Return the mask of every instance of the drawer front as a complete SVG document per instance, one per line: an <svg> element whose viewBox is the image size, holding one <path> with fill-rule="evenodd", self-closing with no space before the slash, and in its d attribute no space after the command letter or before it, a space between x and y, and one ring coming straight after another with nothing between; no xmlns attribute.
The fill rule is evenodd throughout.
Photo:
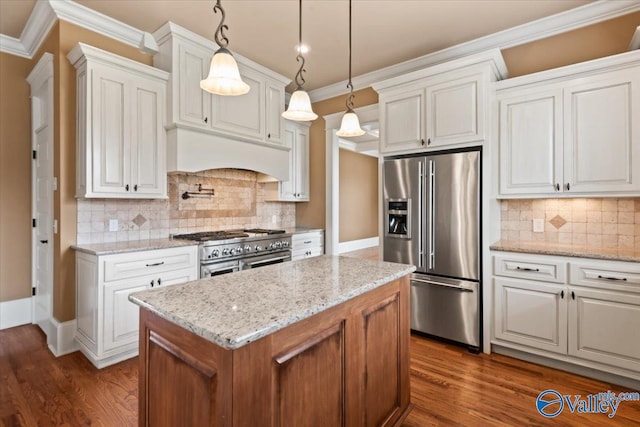
<svg viewBox="0 0 640 427"><path fill-rule="evenodd" d="M319 232L310 233L296 234L292 236L292 250L295 251L302 249L308 249L316 247L323 247L324 243L324 238L323 233Z"/></svg>
<svg viewBox="0 0 640 427"><path fill-rule="evenodd" d="M575 285L608 289L616 289L640 293L640 264L623 264L612 262L587 262L573 263L570 263L570 284Z"/></svg>
<svg viewBox="0 0 640 427"><path fill-rule="evenodd" d="M314 247L316 248L306 249L301 249L293 251L292 252L292 261L298 260L301 259L313 257L323 255L324 251L322 247Z"/></svg>
<svg viewBox="0 0 640 427"><path fill-rule="evenodd" d="M549 260L538 257L515 256L503 255L496 255L494 258L494 275L500 276L526 279L556 283L566 283L567 262L556 260Z"/></svg>
<svg viewBox="0 0 640 427"><path fill-rule="evenodd" d="M104 259L104 281L107 282L124 279L157 274L164 272L187 268L196 268L198 260L197 253L197 246L184 247L137 252L105 256Z"/></svg>

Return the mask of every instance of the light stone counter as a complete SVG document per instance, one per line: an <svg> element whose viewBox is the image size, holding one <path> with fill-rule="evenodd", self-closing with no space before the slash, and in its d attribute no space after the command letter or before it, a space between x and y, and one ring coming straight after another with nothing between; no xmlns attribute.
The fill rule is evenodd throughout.
<svg viewBox="0 0 640 427"><path fill-rule="evenodd" d="M203 279L185 284L134 293L129 296L130 300L179 326L192 332L226 349L235 349L286 327L291 324L323 311L413 272L415 266L353 258L330 256L325 255L313 258L290 262Z"/></svg>
<svg viewBox="0 0 640 427"><path fill-rule="evenodd" d="M640 262L640 250L617 248L606 248L583 245L563 244L559 243L536 241L511 241L501 240L489 246L491 250L523 253L564 256L622 261Z"/></svg>
<svg viewBox="0 0 640 427"><path fill-rule="evenodd" d="M286 233L289 234L298 234L312 232L322 232L325 230L321 228L314 228L298 227L294 227L292 228L285 228Z"/></svg>
<svg viewBox="0 0 640 427"><path fill-rule="evenodd" d="M176 247L191 246L198 245L198 242L186 240L166 238L164 239L157 239L119 242L94 244L76 245L71 246L74 250L94 255L105 255L130 252L171 248Z"/></svg>

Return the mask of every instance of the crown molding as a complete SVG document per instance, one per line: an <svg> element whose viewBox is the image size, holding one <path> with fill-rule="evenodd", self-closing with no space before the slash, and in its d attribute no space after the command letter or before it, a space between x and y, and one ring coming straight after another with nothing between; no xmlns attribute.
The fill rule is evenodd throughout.
<svg viewBox="0 0 640 427"><path fill-rule="evenodd" d="M2 52L26 58L31 59L31 57L20 40L0 33L0 52Z"/></svg>
<svg viewBox="0 0 640 427"><path fill-rule="evenodd" d="M32 85L36 82L43 81L47 79L53 77L53 73L54 55L48 52L45 52L40 59L36 65L27 77L27 82ZM32 91L34 89L32 86Z"/></svg>
<svg viewBox="0 0 640 427"><path fill-rule="evenodd" d="M635 31L629 46L629 50L633 50L640 49L640 26L638 26Z"/></svg>
<svg viewBox="0 0 640 427"><path fill-rule="evenodd" d="M151 55L158 52L158 45L151 34L137 29L70 0L38 0L22 32L19 40L0 34L0 51L25 57L31 59L35 54L57 20L61 20L76 25L139 49L143 52Z"/></svg>
<svg viewBox="0 0 640 427"><path fill-rule="evenodd" d="M372 84L427 67L494 48L503 49L523 44L580 28L640 10L640 2L636 0L619 0L615 1L599 0L592 3L483 37L397 64L357 76L352 79L355 87L359 89L372 86ZM317 102L347 93L346 85L347 80L309 91L312 102Z"/></svg>

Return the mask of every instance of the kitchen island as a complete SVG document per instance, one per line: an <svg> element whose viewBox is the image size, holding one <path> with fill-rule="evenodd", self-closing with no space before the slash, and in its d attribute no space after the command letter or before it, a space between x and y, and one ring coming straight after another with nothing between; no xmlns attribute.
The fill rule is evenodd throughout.
<svg viewBox="0 0 640 427"><path fill-rule="evenodd" d="M410 410L409 361L409 275L416 267L406 265L343 257L321 256L196 281L181 285L131 294L129 299L140 306L139 426L194 426L399 426Z"/></svg>

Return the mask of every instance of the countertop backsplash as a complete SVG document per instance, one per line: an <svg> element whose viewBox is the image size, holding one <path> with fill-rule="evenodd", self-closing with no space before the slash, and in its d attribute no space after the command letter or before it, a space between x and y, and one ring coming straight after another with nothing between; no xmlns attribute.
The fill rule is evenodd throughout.
<svg viewBox="0 0 640 427"><path fill-rule="evenodd" d="M233 169L217 169L195 173L173 173L168 176L168 188L169 198L165 200L95 199L78 199L77 204L77 244L102 243L162 238L168 237L172 234L251 227L274 228L286 228L295 227L295 202L265 202L265 184L257 182L257 172ZM186 191L197 192L199 183L204 188L213 188L216 194L211 197L195 197L185 200L180 197ZM109 222L113 219L118 219L118 231L109 231Z"/></svg>
<svg viewBox="0 0 640 427"><path fill-rule="evenodd" d="M511 241L541 241L608 248L616 247L626 249L640 250L640 198L581 198L573 199L501 200L501 239ZM544 233L533 232L533 218L544 218Z"/></svg>

